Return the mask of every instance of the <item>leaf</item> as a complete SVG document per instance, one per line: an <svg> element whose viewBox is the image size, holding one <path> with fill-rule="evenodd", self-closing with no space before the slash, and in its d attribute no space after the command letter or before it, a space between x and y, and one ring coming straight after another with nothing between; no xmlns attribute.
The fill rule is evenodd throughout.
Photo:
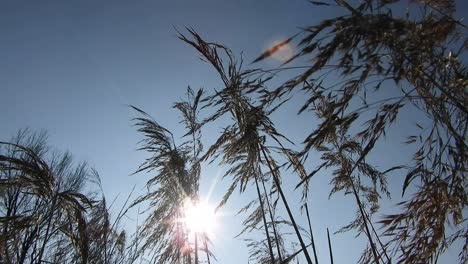
<svg viewBox="0 0 468 264"><path fill-rule="evenodd" d="M279 43L270 48L259 56L259 57L255 59L252 63L255 63L265 59L271 56L275 53L277 52L283 47L291 42L297 35L297 34L291 37L286 40Z"/></svg>
<svg viewBox="0 0 468 264"><path fill-rule="evenodd" d="M313 1L309 0L310 3L314 5L321 6L329 6L332 5L324 2L318 1Z"/></svg>
<svg viewBox="0 0 468 264"><path fill-rule="evenodd" d="M392 171L402 169L406 167L404 166L396 166L392 167L388 169L381 173L384 174L385 174Z"/></svg>
<svg viewBox="0 0 468 264"><path fill-rule="evenodd" d="M403 143L407 144L411 144L416 142L417 138L416 136L409 136L405 142Z"/></svg>
<svg viewBox="0 0 468 264"><path fill-rule="evenodd" d="M308 176L303 179L296 185L295 189L296 189L301 186L301 185L312 177L324 167L327 163L325 162L323 163L315 170L308 174Z"/></svg>
<svg viewBox="0 0 468 264"><path fill-rule="evenodd" d="M406 190L409 185L414 178L415 177L422 172L422 171L421 167L417 167L409 173L407 175L405 178L402 189L402 197L403 197Z"/></svg>

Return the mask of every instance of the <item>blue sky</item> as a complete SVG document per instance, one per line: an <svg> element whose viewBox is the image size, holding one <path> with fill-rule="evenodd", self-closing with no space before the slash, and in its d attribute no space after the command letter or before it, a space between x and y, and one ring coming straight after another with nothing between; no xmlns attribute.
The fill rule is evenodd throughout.
<svg viewBox="0 0 468 264"><path fill-rule="evenodd" d="M237 55L242 51L246 62L250 62L275 40L283 39L298 31L299 27L313 24L330 15L331 10L313 6L302 0L278 1L205 1L159 1L81 0L77 1L0 1L0 125L0 140L9 139L20 127L48 131L50 144L61 150L69 150L77 160L86 160L101 173L104 190L109 200L120 194L119 202L127 195L136 183L138 191L149 176L144 174L130 176L143 161L146 155L136 150L140 137L130 119L137 115L126 106L134 105L149 113L164 126L174 129L179 128L176 111L172 109L172 103L183 97L187 86L211 90L220 84L211 68L200 61L195 51L177 38L174 28L192 27L208 40L228 45ZM355 210L351 198L338 195L328 202L328 178L324 176L313 181L311 204L314 229L319 246L319 254L327 262L326 239L326 227L334 231L351 220ZM247 253L243 241L232 238L240 229L241 217L228 217L220 225L220 235L215 241L215 252L219 263L247 263ZM333 235L337 263L356 262L364 240L353 238L353 234ZM277 115L276 120L291 137L299 140L314 123L311 119L290 119L286 113ZM204 171L202 195L222 170L209 165ZM252 196L248 193L241 198L236 198L226 206L227 211L239 208ZM211 200L216 204L226 187L226 182L220 182L215 187ZM398 152L396 147L380 152L383 164ZM285 185L295 186L295 180L286 179ZM263 66L274 67L277 63L269 61ZM209 138L217 135L209 130L205 135ZM456 254L447 254L447 261L455 258ZM466 10L466 4L459 9Z"/></svg>

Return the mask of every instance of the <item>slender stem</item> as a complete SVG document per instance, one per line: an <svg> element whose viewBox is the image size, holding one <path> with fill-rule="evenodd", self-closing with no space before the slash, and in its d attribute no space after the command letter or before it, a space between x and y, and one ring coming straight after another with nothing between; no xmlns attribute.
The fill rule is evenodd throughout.
<svg viewBox="0 0 468 264"><path fill-rule="evenodd" d="M282 200L287 212L294 229L300 243L301 247L306 259L308 264L312 264L312 261L307 251L306 246L303 240L298 227L295 221L285 196L280 185L279 179L276 176L273 169L269 159L266 154L265 149L264 151L264 146L260 144L260 148L266 161L271 173L274 180L275 185L279 192Z"/></svg>
<svg viewBox="0 0 468 264"><path fill-rule="evenodd" d="M349 173L347 174L352 188L353 194L358 205L360 212L361 216L362 216L366 232L365 232L369 240L370 246L371 244L371 249L376 263L378 264L379 262L380 257L378 256L375 243L372 238L372 234L370 233L369 224L372 225L371 221L367 221L366 214L358 193L357 189L354 183L354 181L351 175L356 168L357 168L358 164L362 162L368 152L365 153L365 154L360 157L351 169ZM369 149L369 146L371 146L372 142L367 145L365 149ZM385 250L385 248L382 249Z"/></svg>
<svg viewBox="0 0 468 264"><path fill-rule="evenodd" d="M309 212L308 205L306 201L305 206L306 212L309 228L311 236L311 242L313 250L315 262L317 264L319 263L318 260L315 244L314 239L313 232L312 230L310 217Z"/></svg>
<svg viewBox="0 0 468 264"><path fill-rule="evenodd" d="M45 248L49 239L49 234L52 223L52 220L55 214L55 208L57 200L57 195L54 195L53 198L52 205L50 211L48 212L49 214L48 221L45 234L44 237L43 243L38 256L39 262L43 261L42 260L42 257L44 253Z"/></svg>
<svg viewBox="0 0 468 264"><path fill-rule="evenodd" d="M330 260L331 262L329 263L333 264L334 263L333 258L332 248L330 236L328 227L327 230L328 244L329 248Z"/></svg>
<svg viewBox="0 0 468 264"><path fill-rule="evenodd" d="M198 264L198 235L196 231L194 235L195 235L195 264Z"/></svg>
<svg viewBox="0 0 468 264"><path fill-rule="evenodd" d="M353 179L352 174L359 164L363 161L374 145L376 140L374 139L365 146L364 152L355 163L349 172L346 173L349 178L350 184L352 188L352 191L359 208L361 216L362 216L365 228L365 233L368 238L374 258L376 264L380 263L379 261L380 257L377 251L375 242L373 240L372 235L369 228L369 224L373 227L371 220L368 221L367 215L364 209L364 207L358 194L358 192ZM381 248L387 256L385 247ZM378 240L380 240L377 235L376 235Z"/></svg>
<svg viewBox="0 0 468 264"><path fill-rule="evenodd" d="M188 246L189 250L187 254L186 255L186 260L188 264L192 264L192 256L191 247L189 243L189 234L186 232L184 232L184 243ZM187 230L187 227L185 223L184 222L183 229L183 230Z"/></svg>
<svg viewBox="0 0 468 264"><path fill-rule="evenodd" d="M391 264L391 260L386 251L385 247L382 242L378 235L378 234L375 229L373 225L371 224L370 226L373 232L376 237L377 240L383 251L383 253L385 256L389 264L390 262ZM371 222L370 218L367 212L365 212L367 221L370 222ZM379 258L381 256L380 252L379 254Z"/></svg>
<svg viewBox="0 0 468 264"><path fill-rule="evenodd" d="M362 215L365 228L371 247L372 252L374 256L375 262L375 263L379 263L379 256L378 256L375 244L373 241L372 236L369 229L365 211L358 195L357 192L355 185L352 178L351 179L351 175L349 175L351 184L356 201L358 204L359 209L361 214Z"/></svg>
<svg viewBox="0 0 468 264"><path fill-rule="evenodd" d="M261 208L262 213L262 217L266 234L269 250L271 261L272 264L274 263L274 256L271 243L271 239L270 238L266 220L264 207L263 202L260 191L258 183L258 177L259 176L255 175L255 180L257 192Z"/></svg>
<svg viewBox="0 0 468 264"><path fill-rule="evenodd" d="M276 228L276 224L274 220L273 212L266 189L265 184L263 178L261 180L263 188L266 198L266 202L268 206L269 215L272 223L273 231L276 242L276 246L280 263L283 261L280 248L279 240Z"/></svg>
<svg viewBox="0 0 468 264"><path fill-rule="evenodd" d="M207 239L205 236L204 242L207 258L207 260L208 264L210 264L210 259L208 246Z"/></svg>
<svg viewBox="0 0 468 264"><path fill-rule="evenodd" d="M177 220L176 224L177 248L177 263L180 264L180 260L181 252L180 247L181 249L181 237L180 220L181 218L180 207L177 211Z"/></svg>

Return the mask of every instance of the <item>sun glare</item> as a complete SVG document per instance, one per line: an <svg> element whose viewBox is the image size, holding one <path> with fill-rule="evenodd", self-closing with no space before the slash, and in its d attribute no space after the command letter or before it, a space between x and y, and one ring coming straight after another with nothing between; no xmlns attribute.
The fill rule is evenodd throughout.
<svg viewBox="0 0 468 264"><path fill-rule="evenodd" d="M208 236L212 236L216 225L216 217L214 208L208 204L202 201L195 203L191 201L186 201L184 207L185 217L184 221L188 228L190 232L195 233L204 233L208 235Z"/></svg>

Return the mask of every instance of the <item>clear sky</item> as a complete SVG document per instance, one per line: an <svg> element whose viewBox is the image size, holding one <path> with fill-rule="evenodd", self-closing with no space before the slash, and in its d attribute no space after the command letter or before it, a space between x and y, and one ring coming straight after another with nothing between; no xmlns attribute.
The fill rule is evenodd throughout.
<svg viewBox="0 0 468 264"><path fill-rule="evenodd" d="M126 105L134 105L146 111L167 128L178 128L177 112L171 108L173 102L183 97L186 87L214 89L219 83L213 71L208 65L201 62L193 49L176 38L174 27L181 29L185 26L194 27L205 39L228 45L237 55L242 51L246 62L250 62L275 40L283 39L298 31L299 27L313 24L330 15L328 9L309 5L306 0L260 1L245 0L239 1L206 0L190 1L122 0L28 1L0 1L0 125L0 140L9 139L20 128L49 131L50 144L61 150L69 150L77 160L86 160L100 172L107 199L111 200L118 195L125 197L136 183L139 189L149 175L130 175L144 160L145 154L137 151L137 142L141 139L130 119L136 116ZM328 178L324 176L312 183L312 219L321 258L327 261L326 227L333 232L353 218L355 208L352 199L338 195L328 202ZM220 224L220 235L215 240L214 250L219 263L247 263L247 253L243 240L232 238L240 229L240 217L229 217ZM351 233L332 236L337 263L352 263L357 260L364 241ZM313 122L307 119L303 122L291 121L285 114L277 119L289 135L300 140ZM219 170L212 166L205 168L202 194L208 190ZM241 199L236 198L226 206L228 211L240 208L251 197L249 193ZM211 199L215 204L222 195L227 183L221 182L215 186ZM383 158L398 154L396 148L381 152ZM457 258L455 253L445 259L450 262ZM466 3L458 9L461 15L466 8ZM295 179L284 183L293 187ZM275 62L267 62L265 66L275 66ZM217 136L207 131L207 137Z"/></svg>

